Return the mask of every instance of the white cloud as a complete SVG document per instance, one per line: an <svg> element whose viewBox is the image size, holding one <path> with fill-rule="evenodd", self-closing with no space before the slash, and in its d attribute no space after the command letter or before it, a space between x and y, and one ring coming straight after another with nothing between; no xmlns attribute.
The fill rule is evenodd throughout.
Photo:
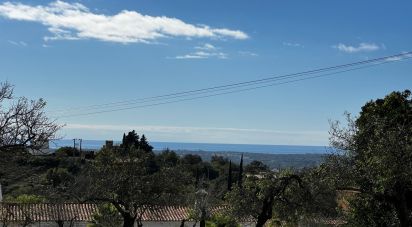
<svg viewBox="0 0 412 227"><path fill-rule="evenodd" d="M284 42L283 43L284 46L295 47L304 47L304 46L298 43Z"/></svg>
<svg viewBox="0 0 412 227"><path fill-rule="evenodd" d="M400 61L408 58L412 58L412 54L408 52L402 52L402 54L397 56L387 58L386 61Z"/></svg>
<svg viewBox="0 0 412 227"><path fill-rule="evenodd" d="M206 43L200 46L196 46L195 49L201 50L205 50L209 51L218 49L213 45L208 43Z"/></svg>
<svg viewBox="0 0 412 227"><path fill-rule="evenodd" d="M90 9L79 3L68 3L61 1L56 1L46 5L40 5L34 6L21 3L17 3L7 2L0 4L0 16L12 20L27 21L40 23L44 25L52 35L44 38L47 40L64 40L95 39L103 41L118 42L123 43L150 42L163 37L207 38L222 38L247 39L248 35L244 32L239 30L232 30L225 28L214 28L204 25L195 25L188 23L176 18L164 16L151 16L138 13L140 12L124 10L114 15L109 15L93 13Z"/></svg>
<svg viewBox="0 0 412 227"><path fill-rule="evenodd" d="M174 57L174 59L205 59L210 58L227 59L228 55L224 52L218 51L220 48L208 43L198 46L193 47L196 51L187 54L181 55L177 55L179 56Z"/></svg>
<svg viewBox="0 0 412 227"><path fill-rule="evenodd" d="M340 51L348 53L365 52L377 51L377 50L381 49L381 47L373 43L361 43L357 46L353 46L342 44L344 43L340 43L337 45L333 46L333 48L335 48L339 50Z"/></svg>
<svg viewBox="0 0 412 227"><path fill-rule="evenodd" d="M249 51L238 51L239 54L243 56L257 57L258 55L259 54Z"/></svg>
<svg viewBox="0 0 412 227"><path fill-rule="evenodd" d="M215 57L213 58L223 59L227 59L228 57L229 56L225 53L221 52L211 52L197 51L192 53L184 55L180 55L175 57L177 59L205 59Z"/></svg>
<svg viewBox="0 0 412 227"><path fill-rule="evenodd" d="M25 47L29 45L25 42L21 41L16 41L8 40L8 44L9 43L16 46Z"/></svg>
<svg viewBox="0 0 412 227"><path fill-rule="evenodd" d="M202 59L206 58L206 57L194 54L187 54L183 55L179 55L174 58L176 59Z"/></svg>
<svg viewBox="0 0 412 227"><path fill-rule="evenodd" d="M68 136L80 136L91 139L115 139L120 137L123 133L131 130L135 130L148 136L151 140L156 141L183 142L227 143L266 144L307 145L324 145L328 144L328 131L282 131L262 129L232 128L198 127L161 126L145 125L104 125L82 124L68 124L63 129Z"/></svg>

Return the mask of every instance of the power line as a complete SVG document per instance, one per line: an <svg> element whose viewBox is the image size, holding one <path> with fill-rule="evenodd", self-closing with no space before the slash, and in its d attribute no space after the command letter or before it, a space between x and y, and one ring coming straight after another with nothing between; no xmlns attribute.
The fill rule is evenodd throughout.
<svg viewBox="0 0 412 227"><path fill-rule="evenodd" d="M167 104L198 99L229 94L258 89L268 87L297 82L300 81L312 79L334 75L366 68L375 67L375 66L407 59L412 58L409 52L398 55L395 55L383 58L379 58L381 62L373 61L377 59L368 60L369 63L372 62L375 64L361 66L353 68L337 71L326 73L320 75L308 76L301 78L274 83L272 81L258 84L266 84L263 85L245 88L233 90L228 89L220 89L226 92L215 93L187 98L180 99L169 101L165 101L159 100L160 102L153 103L144 105L132 106L120 108L109 109L98 111L82 113L64 115L60 116L61 118L66 117L82 116L99 114L104 113L113 112L132 109L143 108L162 105ZM167 97L163 100L173 99L177 97ZM395 61L395 57L406 56L402 58L396 58ZM199 92L191 95L199 95ZM357 63L350 63L352 64L361 65ZM206 89L198 89L204 91ZM211 92L203 92L202 94ZM326 70L320 69L324 72ZM256 85L255 83L251 85ZM216 87L221 87L220 85ZM187 94L184 96L188 96ZM183 96L178 97L179 98Z"/></svg>
<svg viewBox="0 0 412 227"><path fill-rule="evenodd" d="M405 57L411 56L412 52L406 52L398 54L384 57L361 61L340 65L312 70L296 73L289 74L278 76L273 76L261 79L247 81L211 87L206 88L173 93L143 98L121 101L102 104L93 105L77 107L73 107L68 109L64 109L52 111L49 113L69 112L98 109L118 107L126 106L141 103L145 103L164 100L174 99L189 96L202 94L219 91L233 89L241 87L253 86L254 85L268 83L275 81L285 80L293 78L303 77L308 75L331 71L362 65L376 63L383 61L387 61L392 59L403 60L407 58Z"/></svg>

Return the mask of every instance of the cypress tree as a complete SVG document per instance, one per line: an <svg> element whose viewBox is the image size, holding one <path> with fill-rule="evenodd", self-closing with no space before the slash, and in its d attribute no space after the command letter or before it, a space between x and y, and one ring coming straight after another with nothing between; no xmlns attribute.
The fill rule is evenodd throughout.
<svg viewBox="0 0 412 227"><path fill-rule="evenodd" d="M122 140L122 147L125 147L126 145L126 135L124 132Z"/></svg>
<svg viewBox="0 0 412 227"><path fill-rule="evenodd" d="M242 152L240 163L239 169L239 173L238 184L239 188L242 188L243 170L243 154Z"/></svg>
<svg viewBox="0 0 412 227"><path fill-rule="evenodd" d="M231 191L232 187L232 169L231 160L229 161L229 165L228 180L228 191Z"/></svg>

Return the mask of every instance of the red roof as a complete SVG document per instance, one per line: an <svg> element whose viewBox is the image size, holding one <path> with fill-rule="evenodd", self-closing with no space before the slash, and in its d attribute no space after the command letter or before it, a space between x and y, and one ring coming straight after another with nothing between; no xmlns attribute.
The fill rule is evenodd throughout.
<svg viewBox="0 0 412 227"><path fill-rule="evenodd" d="M97 211L98 207L96 204L65 203L61 204L42 203L38 204L4 203L0 203L0 220L19 221L30 220L35 222L42 221L92 221L92 215ZM143 214L142 221L176 221L189 220L190 208L181 206L165 206L161 207L158 207L154 209L149 209ZM212 213L222 212L226 209L223 207L217 207L212 209Z"/></svg>

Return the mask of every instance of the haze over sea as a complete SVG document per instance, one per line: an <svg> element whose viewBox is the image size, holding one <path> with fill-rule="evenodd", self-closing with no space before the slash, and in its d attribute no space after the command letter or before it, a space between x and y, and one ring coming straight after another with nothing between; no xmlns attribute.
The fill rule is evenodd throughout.
<svg viewBox="0 0 412 227"><path fill-rule="evenodd" d="M324 154L330 152L331 148L327 146L314 146L292 145L269 145L247 144L228 144L206 143L191 143L169 142L150 142L156 151L160 151L168 148L172 150L200 151L219 152L243 152L254 153L277 154ZM106 142L102 140L82 140L82 149L99 150ZM73 140L58 140L56 141L50 142L50 148L54 149L65 146L73 146ZM114 141L115 144L120 144L120 141ZM78 142L75 147L79 147Z"/></svg>

